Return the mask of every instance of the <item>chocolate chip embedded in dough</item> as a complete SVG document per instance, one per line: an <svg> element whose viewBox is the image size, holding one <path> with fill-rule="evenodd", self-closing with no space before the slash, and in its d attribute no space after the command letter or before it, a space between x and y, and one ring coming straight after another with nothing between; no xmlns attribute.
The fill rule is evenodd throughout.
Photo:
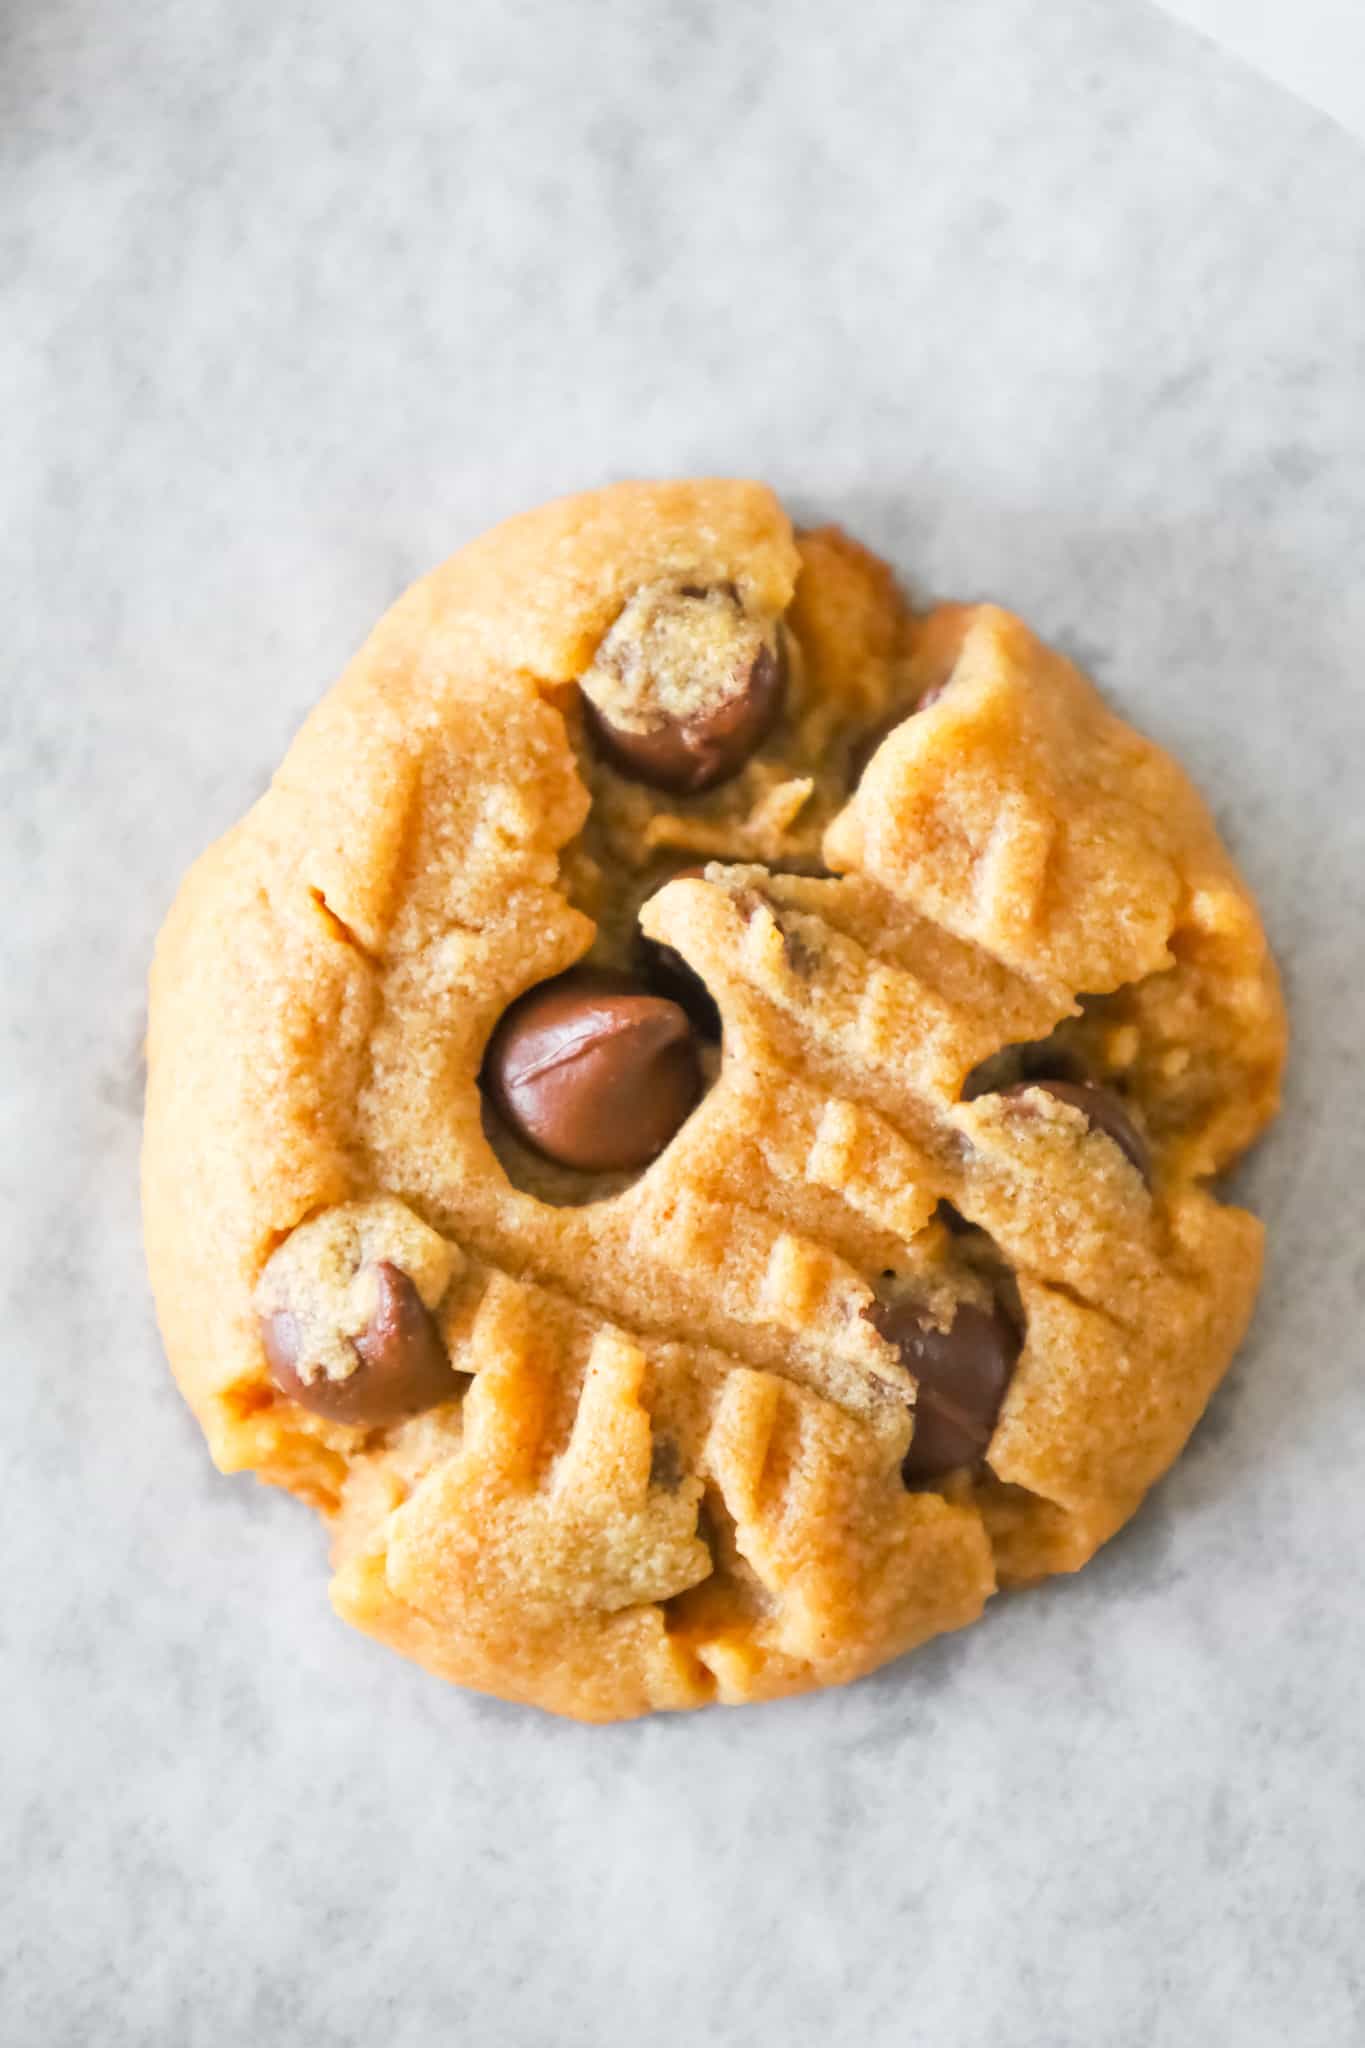
<svg viewBox="0 0 1365 2048"><path fill-rule="evenodd" d="M766 736L780 712L786 684L786 666L774 623L746 612L732 584L705 586L688 582L648 586L629 601L602 643L594 663L581 680L589 730L598 751L622 775L675 794L698 794L736 775Z"/></svg>
<svg viewBox="0 0 1365 2048"><path fill-rule="evenodd" d="M901 1471L907 1482L933 1479L960 1467L977 1464L985 1454L1021 1348L1019 1335L998 1305L988 1310L959 1301L949 1328L941 1330L918 1304L908 1301L865 1308L863 1315L886 1341L896 1346L917 1387L913 1438Z"/></svg>
<svg viewBox="0 0 1365 2048"><path fill-rule="evenodd" d="M458 1384L436 1325L412 1280L390 1261L380 1260L370 1268L376 1302L365 1328L351 1341L359 1363L344 1379L322 1373L310 1379L300 1371L300 1337L297 1319L285 1308L261 1315L260 1331L272 1378L279 1389L298 1404L333 1421L362 1426L379 1426L454 1399Z"/></svg>
<svg viewBox="0 0 1365 2048"><path fill-rule="evenodd" d="M632 976L580 967L532 989L508 1010L490 1042L483 1069L484 1088L507 1123L526 1143L556 1163L589 1171L625 1170L644 1166L665 1148L697 1102L702 1081L694 1030L681 1004L654 994Z"/></svg>
<svg viewBox="0 0 1365 2048"><path fill-rule="evenodd" d="M1095 1082L1057 1079L1024 1080L1000 1092L1025 1104L1030 1093L1040 1092L1081 1111L1092 1130L1103 1134L1114 1142L1150 1188L1151 1182L1151 1161L1150 1148L1116 1092Z"/></svg>

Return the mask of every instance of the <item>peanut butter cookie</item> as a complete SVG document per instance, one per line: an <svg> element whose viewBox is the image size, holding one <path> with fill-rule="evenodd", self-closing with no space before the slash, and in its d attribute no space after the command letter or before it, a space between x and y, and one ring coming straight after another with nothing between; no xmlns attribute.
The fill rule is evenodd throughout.
<svg viewBox="0 0 1365 2048"><path fill-rule="evenodd" d="M143 1191L148 1255L169 1359L223 1470L251 1469L317 1507L333 1531L333 1600L340 1614L456 1682L593 1721L846 1682L978 1613L995 1587L1081 1566L1177 1456L1244 1332L1259 1279L1260 1226L1208 1188L1273 1115L1286 1036L1277 982L1255 907L1181 769L1111 713L1076 668L992 605L910 609L885 566L836 529L796 534L769 490L715 481L620 486L548 506L485 535L404 595L305 724L265 798L190 871L160 937L153 974Z"/></svg>

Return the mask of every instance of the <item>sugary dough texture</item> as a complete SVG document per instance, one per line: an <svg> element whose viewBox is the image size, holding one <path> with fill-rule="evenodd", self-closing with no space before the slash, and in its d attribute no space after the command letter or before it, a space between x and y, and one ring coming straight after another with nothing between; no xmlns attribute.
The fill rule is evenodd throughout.
<svg viewBox="0 0 1365 2048"><path fill-rule="evenodd" d="M795 534L770 491L746 482L626 484L554 504L495 529L407 592L305 723L267 795L187 876L159 940L152 981L144 1187L147 1251L169 1359L222 1470L250 1469L310 1501L332 1527L337 1611L455 1682L593 1721L845 1682L978 1614L995 1587L1081 1566L1177 1456L1243 1334L1259 1280L1260 1225L1207 1190L1274 1113L1285 1037L1279 989L1255 908L1180 768L1106 709L1085 677L994 606L909 609L884 566L835 529ZM516 996L579 961L629 967L641 933L684 958L720 1007L701 1103L650 1166L586 1182L501 1129L478 1083L486 1044ZM699 794L674 795L617 771L593 744L578 683L627 609L650 589L724 591L727 617L768 621L785 665L784 709L738 773ZM302 1288L322 1374L345 1374L370 1296L352 1287L366 1244L408 1264L451 1360L448 1399L378 1428L336 1422L288 1397L268 1371L260 1317L278 1289ZM906 1482L918 1381L867 1310L909 1295L941 1331L961 1304L1005 1306L1023 1344L984 1458L927 1483ZM1114 1090L1151 1151L1151 1182L1076 1106L1027 1084L1049 1062Z"/></svg>

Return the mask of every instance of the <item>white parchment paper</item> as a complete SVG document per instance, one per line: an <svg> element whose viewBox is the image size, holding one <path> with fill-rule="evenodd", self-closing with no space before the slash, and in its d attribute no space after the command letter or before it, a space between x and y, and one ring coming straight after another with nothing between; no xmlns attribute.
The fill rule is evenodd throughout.
<svg viewBox="0 0 1365 2048"><path fill-rule="evenodd" d="M1365 1479L1360 1021L1365 978L1365 164L1347 136L1137 0L1000 0L554 5L552 0L244 7L232 0L11 0L0 24L0 526L4 712L0 821L5 856L0 1554L0 2038L11 2048L683 2045L1340 2048L1364 2037L1365 1768L1360 1747ZM180 870L257 795L301 716L405 581L497 517L551 494L621 475L715 470L768 476L803 517L838 518L890 556L915 590L1001 598L1088 663L1117 705L1190 764L1259 891L1287 973L1297 1038L1285 1119L1241 1183L1270 1226L1270 1274L1254 1336L1178 1471L1086 1574L995 1606L983 1624L850 1691L785 1706L590 1732L446 1690L330 1618L321 1527L288 1499L215 1474L163 1367L141 1268L135 1183L145 962Z"/></svg>
<svg viewBox="0 0 1365 2048"><path fill-rule="evenodd" d="M1365 11L1358 0L1160 0L1170 13L1196 27L1220 45L1261 70L1265 76L1332 115L1357 137L1365 137Z"/></svg>

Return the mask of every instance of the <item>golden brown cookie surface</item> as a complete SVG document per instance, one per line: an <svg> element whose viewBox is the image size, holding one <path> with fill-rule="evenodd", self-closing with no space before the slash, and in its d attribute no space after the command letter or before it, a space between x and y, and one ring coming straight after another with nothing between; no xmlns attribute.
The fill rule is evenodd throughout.
<svg viewBox="0 0 1365 2048"><path fill-rule="evenodd" d="M994 607L908 611L884 567L836 531L794 536L776 500L756 484L626 485L549 506L485 535L403 597L302 729L267 796L191 870L161 937L153 977L144 1197L149 1258L170 1360L224 1470L251 1468L312 1500L332 1521L338 1611L455 1681L592 1720L846 1681L978 1612L996 1584L1076 1567L1123 1521L1180 1449L1244 1331L1259 1275L1260 1226L1204 1189L1273 1114L1285 1036L1277 986L1255 909L1180 769L1106 710L1085 678Z"/></svg>

